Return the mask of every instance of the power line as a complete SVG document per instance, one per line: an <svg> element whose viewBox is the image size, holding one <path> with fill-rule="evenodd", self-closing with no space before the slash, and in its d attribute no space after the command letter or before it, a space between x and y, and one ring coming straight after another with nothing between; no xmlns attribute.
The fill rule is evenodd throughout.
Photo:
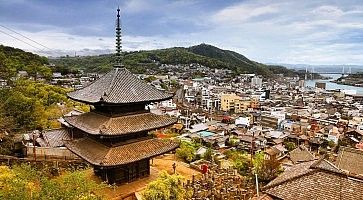
<svg viewBox="0 0 363 200"><path fill-rule="evenodd" d="M18 38L10 34L0 30L0 32L9 36L26 44L28 44L28 45L33 47L37 49L42 51L43 50L27 42L25 42L25 41Z"/></svg>
<svg viewBox="0 0 363 200"><path fill-rule="evenodd" d="M51 50L53 49L49 48L46 46L28 37L10 28L3 25L0 25L2 27L15 33L33 42L41 46L50 50Z"/></svg>

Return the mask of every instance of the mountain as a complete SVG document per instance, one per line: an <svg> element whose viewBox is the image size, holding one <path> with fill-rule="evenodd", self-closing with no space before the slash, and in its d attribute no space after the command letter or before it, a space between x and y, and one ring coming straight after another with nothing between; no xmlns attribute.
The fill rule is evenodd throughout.
<svg viewBox="0 0 363 200"><path fill-rule="evenodd" d="M34 75L38 73L42 75L47 77L51 76L51 69L44 65L48 64L48 58L44 57L28 52L23 51L23 50L11 47L0 45L0 78L7 80L16 75L17 71L27 71L30 76Z"/></svg>
<svg viewBox="0 0 363 200"><path fill-rule="evenodd" d="M123 55L123 64L133 72L136 73L144 73L148 69L157 69L160 64L171 64L175 65L180 64L188 64L197 63L211 68L228 69L232 70L235 74L246 73L254 73L270 77L276 74L281 73L287 75L295 75L294 71L281 66L267 65L253 61L238 53L232 51L220 49L214 46L205 44L198 45L186 48L182 47L176 47L163 49L144 51L125 52ZM70 70L83 70L86 72L106 72L112 68L113 62L113 56L109 54L109 55L90 56L78 57L65 57L50 59L50 62L56 65L55 71L66 72Z"/></svg>

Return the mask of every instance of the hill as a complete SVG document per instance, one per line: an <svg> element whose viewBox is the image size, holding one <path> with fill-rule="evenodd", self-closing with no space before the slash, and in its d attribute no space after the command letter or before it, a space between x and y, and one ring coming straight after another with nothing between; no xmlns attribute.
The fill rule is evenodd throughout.
<svg viewBox="0 0 363 200"><path fill-rule="evenodd" d="M0 78L7 80L16 75L17 71L27 71L30 76L35 76L37 73L48 78L51 77L51 70L48 66L44 66L48 64L48 58L44 57L28 52L23 51L23 50L11 47L0 45Z"/></svg>
<svg viewBox="0 0 363 200"><path fill-rule="evenodd" d="M158 69L160 64L190 64L195 63L203 65L210 68L229 69L237 74L244 73L254 73L266 76L273 76L274 74L281 73L285 75L295 75L294 71L281 66L266 65L253 61L238 53L232 51L220 49L211 45L204 44L188 47L190 48L176 47L163 49L144 51L125 52L123 56L123 64L133 72L136 73L143 73L148 69ZM64 57L52 59L49 61L56 66L55 70L64 73L74 70L83 70L86 72L107 72L112 68L113 62L113 57L110 53L109 55L90 56L78 57Z"/></svg>

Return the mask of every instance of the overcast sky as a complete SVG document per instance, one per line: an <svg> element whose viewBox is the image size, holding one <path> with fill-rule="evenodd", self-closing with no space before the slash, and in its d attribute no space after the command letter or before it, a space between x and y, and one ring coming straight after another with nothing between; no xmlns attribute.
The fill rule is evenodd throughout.
<svg viewBox="0 0 363 200"><path fill-rule="evenodd" d="M123 41L123 49L128 51L133 50L143 50L163 48L178 46L190 46L202 43L211 44L221 48L236 51L253 60L266 63L344 64L363 64L363 0L357 0L280 0L249 0L245 1L209 0L106 0L100 1L86 0L0 0L0 44L21 48L43 55L74 55L75 50L80 55L84 55L110 53L114 51L114 34L116 11L118 4L121 10ZM50 48L50 50L12 32L4 27L12 29ZM29 44L18 41L5 33L25 41Z"/></svg>

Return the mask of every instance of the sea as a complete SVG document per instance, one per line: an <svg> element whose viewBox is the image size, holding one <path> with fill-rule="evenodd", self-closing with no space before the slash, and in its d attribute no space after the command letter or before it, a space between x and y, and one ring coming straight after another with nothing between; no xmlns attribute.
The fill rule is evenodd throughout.
<svg viewBox="0 0 363 200"><path fill-rule="evenodd" d="M326 84L326 89L329 90L339 89L344 90L356 91L356 94L362 94L363 96L363 87L359 87L346 85L339 84L331 82L329 81L336 80L342 76L343 75L337 74L324 74L323 76L327 77L331 77L331 79L323 80L318 79L316 80L308 80L305 82L305 86L310 87L315 87L315 83L318 82L325 82Z"/></svg>

